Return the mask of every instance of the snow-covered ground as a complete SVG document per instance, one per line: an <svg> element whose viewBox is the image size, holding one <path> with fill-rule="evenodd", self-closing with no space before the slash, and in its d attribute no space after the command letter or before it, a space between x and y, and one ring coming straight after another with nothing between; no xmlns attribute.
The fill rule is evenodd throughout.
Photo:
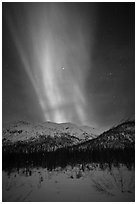
<svg viewBox="0 0 137 204"><path fill-rule="evenodd" d="M14 171L9 174L3 170L3 201L39 201L50 201L54 202L57 201L70 201L68 202L75 201L79 202L82 201L84 202L89 201L95 201L93 202L100 201L134 201L135 197L134 193L135 189L134 183L135 183L134 173L134 169L128 171L127 167L121 165L119 168L113 167L111 170L107 168L103 170L96 164L89 164L84 167L80 164L73 167L72 166L68 166L64 168L59 167L53 170L49 170L41 168L34 168L30 170L24 169L20 169L18 172Z"/></svg>

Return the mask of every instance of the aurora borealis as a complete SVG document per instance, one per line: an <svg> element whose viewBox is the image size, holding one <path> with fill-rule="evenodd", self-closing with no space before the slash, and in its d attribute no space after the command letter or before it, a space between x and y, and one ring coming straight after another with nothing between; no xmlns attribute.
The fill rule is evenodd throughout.
<svg viewBox="0 0 137 204"><path fill-rule="evenodd" d="M108 127L118 122L122 119L127 118L134 117L134 3L51 3L43 2L45 3L3 3L3 117L4 123L14 120L20 119L38 121L69 122L103 128Z"/></svg>

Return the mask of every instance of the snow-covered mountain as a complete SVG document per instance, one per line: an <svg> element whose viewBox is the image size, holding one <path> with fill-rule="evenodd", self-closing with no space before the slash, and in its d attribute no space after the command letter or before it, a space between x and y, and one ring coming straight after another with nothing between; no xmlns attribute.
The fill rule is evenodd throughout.
<svg viewBox="0 0 137 204"><path fill-rule="evenodd" d="M31 152L38 151L52 151L64 147L73 147L73 150L78 149L84 149L88 150L97 149L115 149L134 148L135 142L135 121L131 121L125 122L115 127L114 127L98 136L94 134L95 130L89 127L80 127L74 124L68 123L56 124L58 123L47 122L40 124L33 124L23 121L19 121L14 123L3 129L3 149L5 152L8 151L8 147L10 146L12 151L16 149L23 149L20 151L26 152L31 148Z"/></svg>
<svg viewBox="0 0 137 204"><path fill-rule="evenodd" d="M97 137L87 133L82 128L69 123L59 124L48 122L41 124L32 124L25 122L20 121L15 123L4 129L3 130L3 139L2 144L3 158L5 169L11 165L16 166L18 162L22 162L22 165L26 165L26 162L32 163L37 165L37 161L41 165L49 165L44 162L49 162L53 165L55 163L59 165L76 162L110 162L115 161L127 163L134 163L135 132L135 121L131 121L125 122L115 127L114 127L98 136Z"/></svg>
<svg viewBox="0 0 137 204"><path fill-rule="evenodd" d="M28 122L24 121L18 121L11 124L7 125L7 127L3 128L3 141L7 141L7 140L13 143L15 142L22 141L27 141L33 138L33 140L37 139L41 136L45 136L45 137L49 136L53 138L58 137L65 135L65 136L68 135L68 136L74 138L74 137L78 140L76 141L81 141L95 138L97 135L93 132L96 132L96 129L88 127L81 127L71 123L65 123L59 124L51 122L47 122L39 124L32 124Z"/></svg>
<svg viewBox="0 0 137 204"><path fill-rule="evenodd" d="M130 148L134 148L135 146L135 121L127 121L123 123L115 127L114 127L107 131L101 134L101 135L94 139L89 141L83 142L83 143L76 146L76 148L81 149L101 149L119 149Z"/></svg>

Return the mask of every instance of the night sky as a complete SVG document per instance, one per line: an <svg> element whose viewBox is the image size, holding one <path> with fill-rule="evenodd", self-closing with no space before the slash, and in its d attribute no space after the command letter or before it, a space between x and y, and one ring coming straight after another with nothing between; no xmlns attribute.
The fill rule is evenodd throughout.
<svg viewBox="0 0 137 204"><path fill-rule="evenodd" d="M135 109L135 13L135 3L71 3L48 3L2 3L3 10L2 39L2 95L3 125L9 122L20 120L24 120L32 122L42 122L46 121L59 122L70 122L82 125L88 125L103 129L108 128L127 118L134 119Z"/></svg>

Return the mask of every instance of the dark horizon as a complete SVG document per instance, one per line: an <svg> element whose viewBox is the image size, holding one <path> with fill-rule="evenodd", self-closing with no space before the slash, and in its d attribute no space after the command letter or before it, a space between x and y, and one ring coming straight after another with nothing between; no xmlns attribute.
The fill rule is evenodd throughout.
<svg viewBox="0 0 137 204"><path fill-rule="evenodd" d="M91 126L102 129L107 129L127 118L134 119L135 115L135 2L111 3L39 3L12 3L4 2L2 6L3 11L2 22L2 115L3 125L13 121L22 120L41 123L47 120L58 123L71 122L75 124Z"/></svg>

